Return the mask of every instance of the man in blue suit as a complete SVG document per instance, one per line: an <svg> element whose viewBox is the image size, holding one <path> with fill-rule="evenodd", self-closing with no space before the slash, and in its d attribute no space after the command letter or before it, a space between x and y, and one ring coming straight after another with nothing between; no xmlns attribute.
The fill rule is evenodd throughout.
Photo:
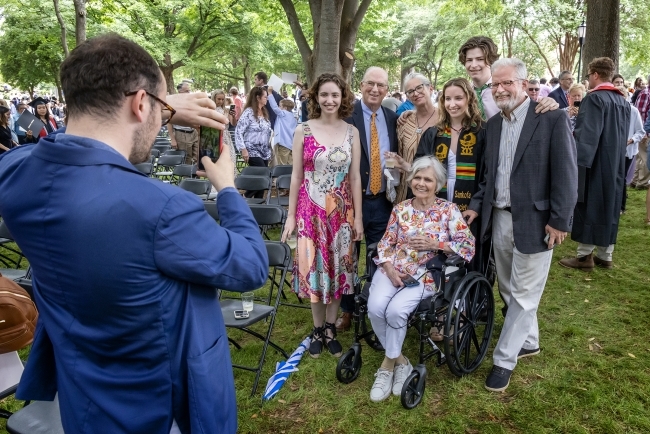
<svg viewBox="0 0 650 434"><path fill-rule="evenodd" d="M215 287L242 292L260 287L266 280L268 260L264 244L249 208L234 188L233 168L227 153L215 164L204 158L207 175L217 190L221 227L207 215L201 201L191 193L142 175L133 165L148 158L153 141L163 122L191 125L201 124L222 129L225 122L204 93L166 97L166 83L155 60L139 45L113 34L90 39L77 47L61 65L61 81L68 108L67 130L41 139L36 145L20 147L0 157L0 213L32 266L34 296L40 315L30 356L16 395L19 399L52 400L58 391L63 428L66 433L236 433L237 425L235 394L227 337Z"/></svg>
<svg viewBox="0 0 650 434"><path fill-rule="evenodd" d="M554 90L547 95L556 101L559 105L559 109L563 109L569 106L568 97L568 93L570 88L574 81L573 77L570 71L561 71L559 78L559 86Z"/></svg>
<svg viewBox="0 0 650 434"><path fill-rule="evenodd" d="M383 175L384 159L385 152L397 152L398 147L397 132L397 116L395 112L380 105L388 91L388 73L380 67L370 67L365 73L361 83L362 99L355 103L352 116L345 121L353 125L359 130L362 151L360 164L362 191L363 225L367 245L378 242L385 232L392 209L392 203L386 198L386 179ZM375 119L375 126L381 163L379 168L382 184L378 192L371 192L370 181L374 174L371 162L373 128L372 121L373 115ZM336 326L338 331L348 330L351 324L352 314L354 310L354 295L344 295L341 302L342 315L337 319Z"/></svg>

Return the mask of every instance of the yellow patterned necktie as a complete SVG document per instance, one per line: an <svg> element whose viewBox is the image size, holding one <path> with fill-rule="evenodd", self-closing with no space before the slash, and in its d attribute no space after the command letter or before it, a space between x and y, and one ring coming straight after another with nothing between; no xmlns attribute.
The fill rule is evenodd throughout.
<svg viewBox="0 0 650 434"><path fill-rule="evenodd" d="M370 192L374 195L379 193L382 185L381 170L381 163L379 141L377 129L375 121L376 117L376 112L371 115L370 134Z"/></svg>

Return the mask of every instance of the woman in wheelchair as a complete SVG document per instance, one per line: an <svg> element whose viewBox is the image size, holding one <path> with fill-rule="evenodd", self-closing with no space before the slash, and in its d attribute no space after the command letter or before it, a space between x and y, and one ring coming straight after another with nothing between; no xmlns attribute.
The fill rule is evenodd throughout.
<svg viewBox="0 0 650 434"><path fill-rule="evenodd" d="M424 156L413 163L407 176L414 198L401 202L394 207L385 234L377 246L378 256L374 259L379 268L373 276L368 303L368 315L374 332L385 349L384 361L375 375L376 379L370 393L370 401L379 402L393 394L400 395L404 383L413 368L409 361L401 352L406 333L408 317L423 299L431 297L437 289L433 279L426 271L425 264L441 250L448 254L457 254L469 262L474 254L474 239L457 205L435 196L446 183L446 171L435 156ZM417 281L409 283L409 276Z"/></svg>

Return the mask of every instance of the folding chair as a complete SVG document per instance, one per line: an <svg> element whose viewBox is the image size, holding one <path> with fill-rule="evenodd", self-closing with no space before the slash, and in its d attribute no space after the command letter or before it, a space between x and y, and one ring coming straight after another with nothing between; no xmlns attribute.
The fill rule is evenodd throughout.
<svg viewBox="0 0 650 434"><path fill-rule="evenodd" d="M167 137L163 137L157 136L154 142L155 145L167 145L171 146L171 140Z"/></svg>
<svg viewBox="0 0 650 434"><path fill-rule="evenodd" d="M186 151L184 150L169 149L160 155L182 155L184 158L186 155Z"/></svg>
<svg viewBox="0 0 650 434"><path fill-rule="evenodd" d="M190 179L186 178L181 181L179 187L187 191L189 191L195 194L203 199L207 199L207 196L211 186L210 181L201 179Z"/></svg>
<svg viewBox="0 0 650 434"><path fill-rule="evenodd" d="M283 175L279 176L276 180L276 190L278 195L269 199L269 204L274 204L284 206L289 206L289 196L279 196L279 190L289 190L291 185L291 174L288 175Z"/></svg>
<svg viewBox="0 0 650 434"><path fill-rule="evenodd" d="M240 175L251 176L262 176L271 177L271 171L272 170L267 167L255 166L248 166L244 168L243 168L240 174Z"/></svg>
<svg viewBox="0 0 650 434"><path fill-rule="evenodd" d="M8 353L0 354L0 401L12 395L16 392L23 370L23 364L19 359L17 351ZM7 410L0 408L0 418L8 419L13 413Z"/></svg>
<svg viewBox="0 0 650 434"><path fill-rule="evenodd" d="M161 144L163 145L154 144L152 148L153 149L157 150L162 154L167 151L171 149L171 145L169 144Z"/></svg>
<svg viewBox="0 0 650 434"><path fill-rule="evenodd" d="M155 159L159 158L160 154L160 151L157 149L152 148L150 152L150 155Z"/></svg>
<svg viewBox="0 0 650 434"><path fill-rule="evenodd" d="M272 178L277 178L284 175L291 175L292 173L292 165L278 165L274 167L273 166L271 173Z"/></svg>
<svg viewBox="0 0 650 434"><path fill-rule="evenodd" d="M152 175L154 166L153 163L149 162L144 162L146 163L140 163L135 165L136 169L137 169L142 173L148 176L149 178Z"/></svg>
<svg viewBox="0 0 650 434"><path fill-rule="evenodd" d="M161 155L158 160L156 168L154 174L154 176L164 181L171 182L172 177L174 168L179 165L183 163L184 157L183 155Z"/></svg>
<svg viewBox="0 0 650 434"><path fill-rule="evenodd" d="M255 191L267 190L267 199L263 198L245 198L249 204L260 204L265 202L269 199L271 186L271 180L270 176L239 175L239 176L235 178L235 186L238 190Z"/></svg>
<svg viewBox="0 0 650 434"><path fill-rule="evenodd" d="M6 427L9 434L65 434L62 426L58 398L57 395L53 401L36 401L32 402L10 416L7 421Z"/></svg>
<svg viewBox="0 0 650 434"><path fill-rule="evenodd" d="M215 201L205 201L204 199L204 206L207 213L218 223L219 221L219 215L217 207Z"/></svg>
<svg viewBox="0 0 650 434"><path fill-rule="evenodd" d="M257 366L246 366L233 364L233 367L256 373L251 395L252 397L256 392L265 359L267 349L269 345L281 353L283 357L288 358L288 354L280 347L274 343L270 339L282 291L278 291L273 306L255 303L253 310L249 312L249 319L235 319L233 312L242 309L241 299L228 299L220 301L222 314L226 327L239 329L263 341L262 353ZM275 277L280 271L280 282L284 281L291 262L291 252L289 246L284 243L265 241L269 260L269 268L273 268L269 274L271 293L276 282ZM248 327L270 317L266 337L254 331ZM230 338L228 340L238 349L242 349L238 343Z"/></svg>
<svg viewBox="0 0 650 434"><path fill-rule="evenodd" d="M25 276L26 272L25 270L20 269L22 260L23 260L24 256L21 251L9 246L10 243L14 243L13 237L9 231L4 221L0 221L0 263L9 268L0 268L0 272L4 276L12 280ZM18 256L17 260L14 256Z"/></svg>
<svg viewBox="0 0 650 434"><path fill-rule="evenodd" d="M192 164L181 164L174 167L172 172L173 172L171 177L170 182L174 184L179 184L183 179L188 178L194 178L197 170L197 166Z"/></svg>

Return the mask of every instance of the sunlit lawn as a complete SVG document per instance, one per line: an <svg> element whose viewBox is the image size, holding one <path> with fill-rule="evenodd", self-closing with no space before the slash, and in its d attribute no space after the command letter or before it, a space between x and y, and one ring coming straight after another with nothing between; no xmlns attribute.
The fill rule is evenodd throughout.
<svg viewBox="0 0 650 434"><path fill-rule="evenodd" d="M421 405L412 411L404 410L396 396L378 404L369 402L369 390L383 356L363 345L363 370L356 381L348 385L339 384L335 376L336 360L327 353L316 360L306 356L274 400L262 404L261 397L265 384L281 355L270 349L257 395L249 397L254 374L235 370L240 432L247 433L590 433L650 433L650 344L647 324L650 320L650 227L645 227L644 192L630 190L627 214L622 218L613 271L598 269L590 273L565 269L557 265L559 258L574 254L576 243L570 242L555 249L554 261L539 312L542 354L522 360L517 367L506 392L495 395L484 390L483 384L491 365L491 350L482 366L472 375L460 379L452 375L446 366L436 368L432 360L428 365L427 387ZM272 339L291 352L312 329L310 310L282 307L279 312ZM240 352L231 347L234 363L256 364L262 344L233 331L230 335L244 346ZM408 331L405 354L413 359L417 358L417 337L413 331ZM338 335L345 349L351 345L352 331ZM22 404L8 398L2 404L3 408L17 410ZM493 348L502 324L502 316L497 314ZM4 421L0 421L0 433L4 433ZM498 309L502 305L495 291Z"/></svg>

